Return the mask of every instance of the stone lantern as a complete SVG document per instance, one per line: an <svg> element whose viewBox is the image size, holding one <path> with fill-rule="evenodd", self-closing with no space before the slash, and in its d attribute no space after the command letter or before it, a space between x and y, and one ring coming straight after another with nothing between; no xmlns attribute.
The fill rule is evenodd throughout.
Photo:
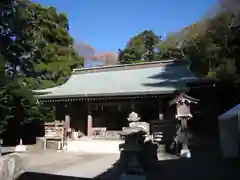
<svg viewBox="0 0 240 180"><path fill-rule="evenodd" d="M135 112L134 111L130 113L127 119L128 121L133 122L139 121L140 119L139 115Z"/></svg>
<svg viewBox="0 0 240 180"><path fill-rule="evenodd" d="M176 118L181 121L180 126L177 132L177 137L175 138L176 144L182 143L182 148L180 153L181 157L191 158L191 153L188 147L188 129L187 122L192 116L190 106L191 103L197 104L199 100L188 95L184 93L182 93L169 102L169 106L170 105L176 104Z"/></svg>
<svg viewBox="0 0 240 180"><path fill-rule="evenodd" d="M142 162L140 162L139 157L139 155L142 150L144 142L145 137L147 134L148 128L146 124L146 122L139 122L140 118L138 114L135 112L131 112L128 117L127 119L129 122L129 127L124 127L122 132L118 132L123 138L124 136L125 143L120 145L119 149L121 152L120 165L121 163L121 174L120 178L121 180L130 179L134 179L145 180L146 178L146 174L145 174Z"/></svg>
<svg viewBox="0 0 240 180"><path fill-rule="evenodd" d="M133 111L133 112L130 113L127 119L129 123L129 127L136 127L144 129L142 130L145 131L148 135L150 130L150 129L149 125L150 124L144 121L140 121L141 118L140 117L137 113Z"/></svg>

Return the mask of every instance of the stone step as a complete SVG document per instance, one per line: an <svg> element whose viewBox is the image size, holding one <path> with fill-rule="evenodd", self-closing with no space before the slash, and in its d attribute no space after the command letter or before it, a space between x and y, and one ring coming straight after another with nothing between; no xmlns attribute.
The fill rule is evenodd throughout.
<svg viewBox="0 0 240 180"><path fill-rule="evenodd" d="M81 140L83 141L79 140L77 141L68 141L67 144L66 151L69 152L78 152L95 153L120 153L119 149L119 145L125 142L121 140Z"/></svg>

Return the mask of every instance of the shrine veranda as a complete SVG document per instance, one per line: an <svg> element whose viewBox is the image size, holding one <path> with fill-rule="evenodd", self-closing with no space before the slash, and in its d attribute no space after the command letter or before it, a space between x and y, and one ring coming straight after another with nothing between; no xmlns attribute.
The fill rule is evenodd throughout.
<svg viewBox="0 0 240 180"><path fill-rule="evenodd" d="M160 119L165 120L176 120L176 106L169 106L169 101L182 92L193 94L194 97L201 99L204 89L212 89L216 86L215 82L198 78L189 70L182 61L167 60L154 62L125 65L120 65L96 67L79 69L74 69L71 76L67 82L63 85L51 88L33 91L36 95L40 103L44 103L55 107L55 119L59 121L66 121L67 118L69 122L67 129L71 134L79 131L88 136L93 136L94 130L104 130L104 136L114 136L115 132L120 131L128 124L127 119L128 115L133 111L137 112L142 120L148 122L155 121Z"/></svg>

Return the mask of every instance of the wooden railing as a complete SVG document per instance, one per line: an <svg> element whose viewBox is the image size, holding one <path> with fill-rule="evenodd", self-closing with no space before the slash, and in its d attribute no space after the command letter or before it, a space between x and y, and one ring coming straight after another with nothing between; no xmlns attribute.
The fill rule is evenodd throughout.
<svg viewBox="0 0 240 180"><path fill-rule="evenodd" d="M110 131L106 129L108 128L104 127L95 127L93 128L92 129L92 135L94 139L100 139L113 140L117 140L121 139L121 138L118 132L122 130L114 130Z"/></svg>
<svg viewBox="0 0 240 180"><path fill-rule="evenodd" d="M106 133L106 127L93 127L92 130L92 134L93 138L97 139L102 138L104 138Z"/></svg>

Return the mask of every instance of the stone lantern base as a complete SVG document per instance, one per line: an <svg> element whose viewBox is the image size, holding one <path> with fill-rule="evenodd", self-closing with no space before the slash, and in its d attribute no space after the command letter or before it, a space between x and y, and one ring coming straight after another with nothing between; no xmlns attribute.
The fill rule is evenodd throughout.
<svg viewBox="0 0 240 180"><path fill-rule="evenodd" d="M23 145L22 140L21 138L20 141L19 146L18 144L15 148L15 152L26 152L27 150L27 146Z"/></svg>
<svg viewBox="0 0 240 180"><path fill-rule="evenodd" d="M189 149L182 149L180 153L180 156L183 158L191 158L191 153Z"/></svg>

